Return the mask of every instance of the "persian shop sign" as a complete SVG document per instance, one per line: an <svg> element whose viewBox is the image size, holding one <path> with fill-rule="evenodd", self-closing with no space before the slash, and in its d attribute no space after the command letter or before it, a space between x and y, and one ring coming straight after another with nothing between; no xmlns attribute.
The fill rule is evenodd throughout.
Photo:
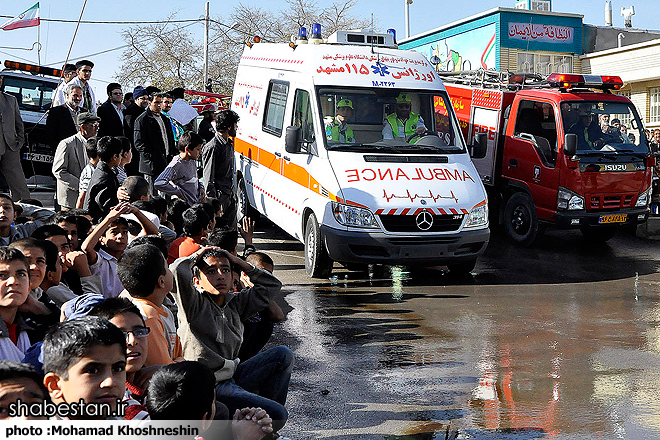
<svg viewBox="0 0 660 440"><path fill-rule="evenodd" d="M574 33L574 29L571 27L537 24L523 23L508 23L509 34L509 39L515 39L527 41L534 41L556 43L573 43Z"/></svg>

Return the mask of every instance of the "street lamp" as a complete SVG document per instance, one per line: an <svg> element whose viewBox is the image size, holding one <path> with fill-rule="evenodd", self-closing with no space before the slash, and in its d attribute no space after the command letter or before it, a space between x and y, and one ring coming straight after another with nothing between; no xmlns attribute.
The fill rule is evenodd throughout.
<svg viewBox="0 0 660 440"><path fill-rule="evenodd" d="M406 38L410 38L410 22L409 5L413 3L413 0L404 0L405 4L405 32Z"/></svg>

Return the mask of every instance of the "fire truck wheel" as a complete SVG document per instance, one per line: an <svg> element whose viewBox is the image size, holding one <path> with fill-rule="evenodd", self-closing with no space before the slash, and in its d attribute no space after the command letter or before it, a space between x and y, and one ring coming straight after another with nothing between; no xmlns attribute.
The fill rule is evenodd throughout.
<svg viewBox="0 0 660 440"><path fill-rule="evenodd" d="M584 240L591 243L604 243L609 240L615 235L616 231L616 227L586 227L580 229L583 235Z"/></svg>
<svg viewBox="0 0 660 440"><path fill-rule="evenodd" d="M519 192L512 195L507 202L504 213L504 228L509 239L516 244L522 246L529 246L535 239L538 233L539 225L534 203L530 196L525 193Z"/></svg>
<svg viewBox="0 0 660 440"><path fill-rule="evenodd" d="M333 262L328 255L321 237L318 223L314 214L311 214L308 219L305 228L304 242L305 268L307 275L313 278L328 278L333 268Z"/></svg>

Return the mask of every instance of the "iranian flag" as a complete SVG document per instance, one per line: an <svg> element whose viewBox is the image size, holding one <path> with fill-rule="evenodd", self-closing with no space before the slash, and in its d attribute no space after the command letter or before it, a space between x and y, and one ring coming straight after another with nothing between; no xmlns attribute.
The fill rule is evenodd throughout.
<svg viewBox="0 0 660 440"><path fill-rule="evenodd" d="M0 28L4 30L11 30L16 29L36 26L40 25L39 12L39 3L37 3L29 9L17 16L4 23Z"/></svg>

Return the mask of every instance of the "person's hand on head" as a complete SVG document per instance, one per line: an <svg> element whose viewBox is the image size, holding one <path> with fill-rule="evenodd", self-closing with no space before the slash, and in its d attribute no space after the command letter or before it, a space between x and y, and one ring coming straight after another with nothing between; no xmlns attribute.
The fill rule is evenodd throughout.
<svg viewBox="0 0 660 440"><path fill-rule="evenodd" d="M127 202L131 200L127 191L124 187L120 186L117 191L117 197L120 202Z"/></svg>

